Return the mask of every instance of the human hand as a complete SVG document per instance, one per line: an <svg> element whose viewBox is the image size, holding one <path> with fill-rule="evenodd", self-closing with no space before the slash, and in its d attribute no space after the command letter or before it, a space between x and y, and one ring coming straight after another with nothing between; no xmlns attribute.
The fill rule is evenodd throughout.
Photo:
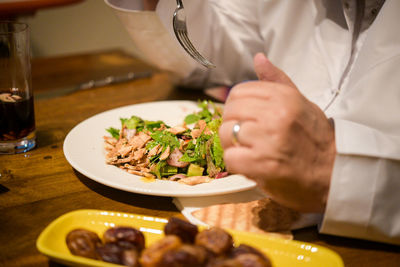
<svg viewBox="0 0 400 267"><path fill-rule="evenodd" d="M223 117L223 123L220 128L221 143L224 149L224 159L229 172L242 174L256 181L261 188L265 190L270 197L284 206L305 212L321 212L325 209L336 150L333 126L320 108L302 95L287 75L274 66L261 52L254 57L254 68L260 80L242 83L232 88L225 105ZM240 122L240 131L238 135L239 146L232 143L232 128L236 122Z"/></svg>
<svg viewBox="0 0 400 267"><path fill-rule="evenodd" d="M143 4L144 10L153 11L155 10L159 0L143 0Z"/></svg>

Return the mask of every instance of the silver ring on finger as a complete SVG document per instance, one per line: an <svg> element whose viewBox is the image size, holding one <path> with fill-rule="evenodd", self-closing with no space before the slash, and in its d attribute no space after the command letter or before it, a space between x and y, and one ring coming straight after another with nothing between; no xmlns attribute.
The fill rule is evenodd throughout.
<svg viewBox="0 0 400 267"><path fill-rule="evenodd" d="M239 121L235 123L232 128L232 144L235 146L239 146L240 144L238 137L239 132L241 127L241 122Z"/></svg>

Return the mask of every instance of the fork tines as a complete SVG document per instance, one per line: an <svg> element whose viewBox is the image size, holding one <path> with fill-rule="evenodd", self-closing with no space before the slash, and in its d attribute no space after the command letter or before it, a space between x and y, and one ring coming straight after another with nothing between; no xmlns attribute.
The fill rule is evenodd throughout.
<svg viewBox="0 0 400 267"><path fill-rule="evenodd" d="M215 68L216 66L208 60L201 55L189 39L186 25L186 21L183 8L181 1L177 1L177 8L174 13L173 20L173 26L174 32L179 42L188 54L198 62L204 66L208 68ZM182 19L179 18L182 17Z"/></svg>
<svg viewBox="0 0 400 267"><path fill-rule="evenodd" d="M179 30L175 32L178 40L182 46L187 52L190 56L203 65L208 68L215 68L215 65L201 55L193 45L185 32Z"/></svg>

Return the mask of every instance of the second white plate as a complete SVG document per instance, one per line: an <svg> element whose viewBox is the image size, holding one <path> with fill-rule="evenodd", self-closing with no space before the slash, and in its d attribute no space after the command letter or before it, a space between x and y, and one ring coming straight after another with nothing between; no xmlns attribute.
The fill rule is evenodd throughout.
<svg viewBox="0 0 400 267"><path fill-rule="evenodd" d="M103 148L103 136L108 134L105 129L111 127L120 128L120 118L135 115L147 120L161 120L171 126L181 124L185 116L190 113L199 109L196 102L188 101L159 101L127 106L107 111L96 115L80 123L69 132L65 139L63 148L65 156L68 161L75 169L89 178L102 184L125 191L143 194L152 195L178 197L185 197L202 196L223 194L247 190L256 186L254 182L241 175L233 175L220 179L213 180L212 182L193 186L184 185L176 182L161 180L157 180L153 182L144 182L141 177L129 173L114 166L105 163L105 156Z"/></svg>

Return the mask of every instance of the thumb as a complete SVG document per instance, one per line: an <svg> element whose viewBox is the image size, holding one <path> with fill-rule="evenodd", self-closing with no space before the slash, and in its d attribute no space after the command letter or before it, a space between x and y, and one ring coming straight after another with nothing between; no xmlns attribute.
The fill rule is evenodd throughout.
<svg viewBox="0 0 400 267"><path fill-rule="evenodd" d="M296 87L289 77L281 70L271 63L266 56L262 53L257 53L254 57L254 68L257 76L259 80L264 81L268 81L286 84L292 87Z"/></svg>

